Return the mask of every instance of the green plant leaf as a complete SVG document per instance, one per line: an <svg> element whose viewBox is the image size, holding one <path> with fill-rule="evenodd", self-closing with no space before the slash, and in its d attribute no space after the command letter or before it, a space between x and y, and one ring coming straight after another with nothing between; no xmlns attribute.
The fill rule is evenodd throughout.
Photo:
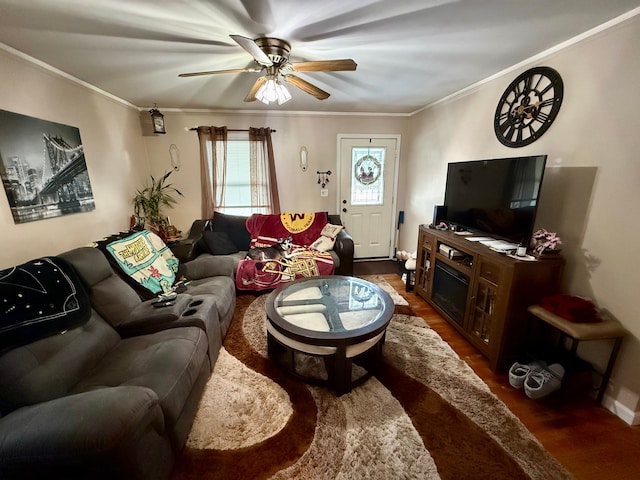
<svg viewBox="0 0 640 480"><path fill-rule="evenodd" d="M183 194L171 184L164 184L173 171L172 170L165 173L162 177L157 180L153 175L150 176L151 184L142 189L137 189L133 200L134 214L139 217L143 215L145 220L151 224L160 227L166 224L165 216L162 213L162 207L172 208L177 202L175 195L183 196Z"/></svg>

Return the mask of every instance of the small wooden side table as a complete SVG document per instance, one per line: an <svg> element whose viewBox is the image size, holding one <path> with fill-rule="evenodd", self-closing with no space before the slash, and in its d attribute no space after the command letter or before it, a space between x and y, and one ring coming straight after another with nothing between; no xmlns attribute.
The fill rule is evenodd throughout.
<svg viewBox="0 0 640 480"><path fill-rule="evenodd" d="M601 322L579 323L569 321L545 309L539 305L533 305L528 308L530 314L557 329L561 334L558 340L558 346L562 345L563 337L571 339L570 352L573 359L577 359L577 352L578 344L582 341L609 340L615 340L604 372L600 372L594 368L594 369L601 377L601 383L597 391L596 402L601 403L603 397L607 386L624 336L627 332L618 321L610 318L604 318Z"/></svg>

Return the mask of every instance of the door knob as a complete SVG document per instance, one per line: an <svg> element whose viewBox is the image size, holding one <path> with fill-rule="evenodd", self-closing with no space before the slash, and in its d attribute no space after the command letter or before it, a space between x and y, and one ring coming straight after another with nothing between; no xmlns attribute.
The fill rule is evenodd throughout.
<svg viewBox="0 0 640 480"><path fill-rule="evenodd" d="M346 199L343 199L342 203L345 204L347 203Z"/></svg>
<svg viewBox="0 0 640 480"><path fill-rule="evenodd" d="M348 211L346 210L348 209L344 208L343 207L342 212L346 212L345 213Z"/></svg>

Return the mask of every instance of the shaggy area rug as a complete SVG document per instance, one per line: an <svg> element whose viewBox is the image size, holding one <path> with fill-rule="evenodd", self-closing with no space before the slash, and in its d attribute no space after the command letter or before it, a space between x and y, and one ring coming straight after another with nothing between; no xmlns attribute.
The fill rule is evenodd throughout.
<svg viewBox="0 0 640 480"><path fill-rule="evenodd" d="M281 372L267 357L264 305L267 295L239 294L236 311L213 374L208 383L184 451L177 461L171 480L202 479L297 479L562 479L571 477L484 383L422 319L413 315L406 303L382 277L368 279L395 293L396 311L388 327L382 365L377 374L339 399L327 388L306 384Z"/></svg>

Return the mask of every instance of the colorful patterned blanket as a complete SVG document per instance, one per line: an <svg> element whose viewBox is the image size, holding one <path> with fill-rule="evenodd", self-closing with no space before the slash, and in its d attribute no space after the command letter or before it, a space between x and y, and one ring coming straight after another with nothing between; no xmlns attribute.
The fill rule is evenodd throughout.
<svg viewBox="0 0 640 480"><path fill-rule="evenodd" d="M326 212L316 212L314 213L289 213L268 215L260 214L254 214L247 219L246 225L251 237L251 248L272 246L282 240L290 237L293 244L292 248L277 258L261 258L257 259L247 258L240 261L236 274L236 287L240 290L261 290L275 288L284 283L290 282L298 278L333 274L335 269L332 257L328 252L319 252L308 247L321 236L321 231L328 221Z"/></svg>
<svg viewBox="0 0 640 480"><path fill-rule="evenodd" d="M171 291L176 278L179 262L161 238L147 229L110 242L106 246L106 250L126 275L153 294L166 293Z"/></svg>
<svg viewBox="0 0 640 480"><path fill-rule="evenodd" d="M272 245L280 239L290 237L296 246L309 246L319 237L322 229L328 221L327 212L317 212L313 213L294 213L272 214L254 214L249 217L246 222L246 226L251 238L251 247Z"/></svg>
<svg viewBox="0 0 640 480"><path fill-rule="evenodd" d="M170 291L174 289L176 281L180 276L179 269L179 261L164 242L155 234L146 230L140 231L130 231L114 234L95 242L93 246L102 251L116 274L131 286L143 300L156 298L158 294Z"/></svg>

